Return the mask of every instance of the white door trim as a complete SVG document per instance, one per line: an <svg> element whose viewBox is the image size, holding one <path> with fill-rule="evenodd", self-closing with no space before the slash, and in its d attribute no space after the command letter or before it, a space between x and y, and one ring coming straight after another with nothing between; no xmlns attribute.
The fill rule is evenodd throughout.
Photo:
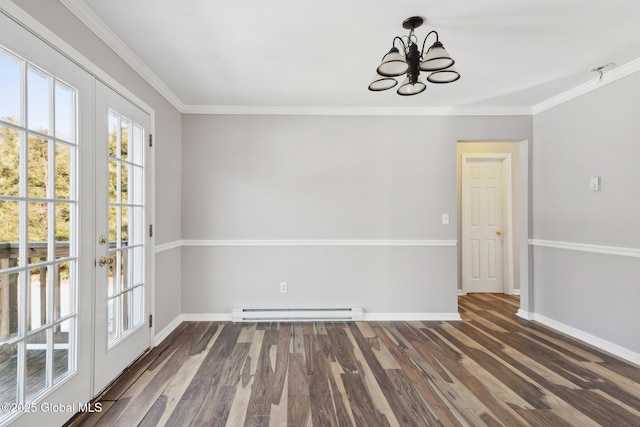
<svg viewBox="0 0 640 427"><path fill-rule="evenodd" d="M462 153L461 177L463 183L466 182L467 174L466 164L469 159L476 159L499 160L503 163L503 195L502 199L504 223L507 237L503 243L503 266L504 270L503 275L504 281L503 292L510 295L514 294L514 270L513 247L513 206L512 183L512 155L509 153ZM467 292L467 284L465 271L468 265L466 252L464 249L466 238L466 232L463 224L461 241L462 253L462 289L463 293ZM466 194L466 188L462 185L462 216L464 218Z"/></svg>

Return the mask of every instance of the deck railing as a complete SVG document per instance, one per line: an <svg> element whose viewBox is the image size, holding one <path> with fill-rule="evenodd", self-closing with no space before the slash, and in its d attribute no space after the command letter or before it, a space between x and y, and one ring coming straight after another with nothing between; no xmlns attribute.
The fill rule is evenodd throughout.
<svg viewBox="0 0 640 427"><path fill-rule="evenodd" d="M18 273L14 272L4 273L4 271L18 266L19 255L21 244L16 242L1 242L0 247L0 341L18 329ZM49 248L47 242L28 242L27 247L27 265L35 264L30 271L29 283L36 279L40 282L39 291L40 307L30 307L40 312L40 324L46 324L47 284L48 277L47 272L49 268L56 268L53 275L54 313L59 318L61 306L60 289L62 272L58 264L40 264L48 259L48 252ZM69 242L60 241L55 243L55 259L69 258ZM32 318L28 318L29 323Z"/></svg>

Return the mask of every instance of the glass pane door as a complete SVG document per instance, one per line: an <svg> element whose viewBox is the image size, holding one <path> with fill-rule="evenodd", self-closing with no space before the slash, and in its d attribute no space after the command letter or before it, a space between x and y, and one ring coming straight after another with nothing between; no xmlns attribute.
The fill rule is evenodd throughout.
<svg viewBox="0 0 640 427"><path fill-rule="evenodd" d="M0 377L0 401L22 403L31 401L75 371L75 331L77 324L75 301L78 262L76 225L77 217L76 163L78 147L76 139L76 90L50 74L0 48L0 92L9 94L9 102L0 102Z"/></svg>
<svg viewBox="0 0 640 427"><path fill-rule="evenodd" d="M79 313L80 271L90 265L79 258L80 216L79 157L81 138L78 122L80 115L79 100L91 93L91 77L60 56L51 57L50 68L45 70L3 46L6 34L14 24L0 13L0 152L0 404L9 409L29 407L53 395L61 402L88 398L90 379L88 372L77 376L80 367L88 366L89 354L82 361L79 356L79 324L88 320ZM4 410L0 412L0 425L18 417L22 411ZM22 43L21 32L12 33L11 41L16 44ZM22 414L24 420L32 415Z"/></svg>
<svg viewBox="0 0 640 427"><path fill-rule="evenodd" d="M150 346L150 331L148 322L149 298L146 286L146 272L148 256L145 245L147 233L145 175L147 146L145 142L150 124L150 116L104 85L98 83L96 93L96 144L97 150L95 171L96 181L96 253L98 259L96 273L96 344L95 351L96 365L94 393L98 392L110 382L138 356Z"/></svg>

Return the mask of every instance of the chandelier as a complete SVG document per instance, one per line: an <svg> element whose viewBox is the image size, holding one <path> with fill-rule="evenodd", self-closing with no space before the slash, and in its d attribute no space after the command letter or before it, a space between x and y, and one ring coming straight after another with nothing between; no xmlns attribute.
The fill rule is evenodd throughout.
<svg viewBox="0 0 640 427"><path fill-rule="evenodd" d="M372 91L383 91L395 87L399 82L394 78L406 74L405 78L397 90L398 94L404 96L416 95L424 91L427 87L420 79L420 71L431 72L427 77L427 81L439 84L450 83L459 79L460 75L453 66L455 62L447 52L442 44L438 39L438 34L435 30L428 33L423 42L422 51L418 50L417 44L418 40L413 31L424 23L423 17L415 16L407 19L403 22L403 28L410 30L409 35L404 37L395 37L392 42L392 49L384 56L375 76L368 89ZM435 35L436 40L425 53L425 48L427 40L431 34ZM397 40L402 48L402 54L396 45Z"/></svg>

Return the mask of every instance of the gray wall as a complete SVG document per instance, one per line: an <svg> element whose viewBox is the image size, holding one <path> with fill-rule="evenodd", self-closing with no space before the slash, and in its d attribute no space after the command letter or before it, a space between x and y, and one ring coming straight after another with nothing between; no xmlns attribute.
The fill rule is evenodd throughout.
<svg viewBox="0 0 640 427"><path fill-rule="evenodd" d="M534 116L533 179L533 235L535 239L640 249L640 200L637 186L640 181L640 119L640 97L632 95L640 92L640 74L636 73L540 114ZM579 252L537 246L534 251L534 312L640 353L640 317L638 313L640 262L639 258ZM602 191L589 192L588 180L590 176L601 176Z"/></svg>
<svg viewBox="0 0 640 427"><path fill-rule="evenodd" d="M457 194L456 145L458 140L513 140L531 139L532 117L351 117L311 116L225 116L185 115L183 119L183 239L200 241L204 246L183 247L182 297L184 313L229 313L233 307L257 304L264 306L360 305L370 313L457 313L457 252L455 247L263 246L205 246L211 240L301 239L334 240L457 240ZM279 281L289 282L289 294L279 294ZM441 213L451 214L450 225L441 225Z"/></svg>
<svg viewBox="0 0 640 427"><path fill-rule="evenodd" d="M155 237L156 245L179 240L181 236L181 208L180 204L181 160L181 114L148 84L58 1L42 0L15 0L14 2L137 96L155 110L155 162L156 172L155 191L156 233ZM171 250L171 254L164 254L156 261L155 306L156 316L155 327L158 332L180 314L180 284L175 282L176 271L180 272L180 248Z"/></svg>

